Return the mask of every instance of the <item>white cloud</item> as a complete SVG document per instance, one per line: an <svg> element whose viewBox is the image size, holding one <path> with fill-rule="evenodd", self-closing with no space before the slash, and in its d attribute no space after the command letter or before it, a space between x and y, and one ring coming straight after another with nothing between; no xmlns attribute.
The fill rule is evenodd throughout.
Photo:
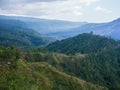
<svg viewBox="0 0 120 90"><path fill-rule="evenodd" d="M95 2L100 1L98 0L80 0L81 3L86 3L84 4L89 5Z"/></svg>
<svg viewBox="0 0 120 90"><path fill-rule="evenodd" d="M94 9L97 11L99 11L105 13L112 13L112 11L102 7L98 6Z"/></svg>
<svg viewBox="0 0 120 90"><path fill-rule="evenodd" d="M71 20L76 21L82 18L83 14L84 16L83 10L83 6L89 7L92 4L100 0L37 0L33 1L35 0L30 0L30 3L29 1L28 3L29 0L9 0L9 4L7 6L7 1L5 6L2 6L0 14L17 15L38 17L42 18L57 19ZM13 1L15 2L12 2ZM50 2L51 1L53 2Z"/></svg>

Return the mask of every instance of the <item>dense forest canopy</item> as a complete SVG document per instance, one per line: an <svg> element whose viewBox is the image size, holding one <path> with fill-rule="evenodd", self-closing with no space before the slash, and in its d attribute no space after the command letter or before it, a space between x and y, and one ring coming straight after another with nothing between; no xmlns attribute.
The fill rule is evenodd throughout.
<svg viewBox="0 0 120 90"><path fill-rule="evenodd" d="M92 52L96 53L104 50L110 49L114 47L118 47L119 46L119 42L114 40L110 38L105 37L97 35L93 35L92 33L85 33L81 34L75 37L66 39L59 41L57 41L48 45L47 48L49 51L60 52L58 53L73 54L79 53L83 54L88 53L94 53Z"/></svg>

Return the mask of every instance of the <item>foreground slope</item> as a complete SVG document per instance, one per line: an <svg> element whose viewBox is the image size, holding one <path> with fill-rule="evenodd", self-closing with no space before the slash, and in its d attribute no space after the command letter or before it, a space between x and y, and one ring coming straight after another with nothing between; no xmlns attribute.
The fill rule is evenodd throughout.
<svg viewBox="0 0 120 90"><path fill-rule="evenodd" d="M70 56L62 54L52 53L45 53L37 52L27 53L27 55L26 60L31 62L32 61L33 63L33 59L36 62L47 62L54 66L55 67L59 70L73 76L75 76L86 81L91 82L95 84L97 84L101 86L108 87L109 89L110 90L119 90L120 88L120 72L119 74L120 68L120 50L120 46L119 48L113 49L107 51L103 51L99 53L94 53L86 55L82 54L78 54L71 56L70 54Z"/></svg>
<svg viewBox="0 0 120 90"><path fill-rule="evenodd" d="M0 89L3 90L107 90L107 88L102 87L95 85L92 84L79 79L71 76L64 73L60 72L53 67L47 63L43 62L35 63L29 63L23 60L11 61L3 60L5 61L0 61Z"/></svg>

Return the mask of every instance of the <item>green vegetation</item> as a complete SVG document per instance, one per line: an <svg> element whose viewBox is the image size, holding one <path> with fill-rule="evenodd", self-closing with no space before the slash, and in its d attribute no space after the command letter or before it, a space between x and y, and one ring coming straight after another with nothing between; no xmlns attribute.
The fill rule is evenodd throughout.
<svg viewBox="0 0 120 90"><path fill-rule="evenodd" d="M60 41L58 41L49 45L48 45L47 49L51 51L64 53L67 54L73 55L71 58L66 60L64 59L59 65L64 71L70 74L78 77L90 82L99 84L100 85L108 87L111 90L119 90L120 88L120 44L118 41L114 41L114 40L99 36L85 33L86 34L82 34L75 37ZM83 58L80 58L81 57Z"/></svg>
<svg viewBox="0 0 120 90"><path fill-rule="evenodd" d="M65 72L70 75L78 77L81 79L83 79L89 82L91 82L95 84L99 84L99 85L108 87L111 90L119 90L120 88L120 57L119 52L120 48L117 48L112 51L101 52L97 54L91 54L87 55L82 54L78 54L71 56L66 55L62 54L52 53L45 52L45 53L35 51L31 53L28 53L26 58L25 56L25 59L29 62L47 62L58 69L59 70L63 72Z"/></svg>
<svg viewBox="0 0 120 90"><path fill-rule="evenodd" d="M1 46L0 49L0 90L107 90L107 88L110 90L119 90L120 88L120 45L118 41L114 41L114 40L99 36L90 34L83 34L76 37L68 39L62 41L58 41L52 44L48 45L47 49L52 50L57 52L61 52L62 53L48 52L46 49L42 48L20 49L19 47L5 47ZM75 49L78 48L78 50Z"/></svg>
<svg viewBox="0 0 120 90"><path fill-rule="evenodd" d="M1 56L0 65L0 90L107 90L107 88L96 85L94 85L90 83L83 80L81 80L75 77L71 76L59 71L55 68L46 62L32 62L24 60L24 54L19 53L18 48L10 48L0 47L0 58ZM5 51L7 55L9 55L10 56L5 56Z"/></svg>
<svg viewBox="0 0 120 90"><path fill-rule="evenodd" d="M99 36L97 35L93 35L90 33L91 34L85 33L83 34L81 34L75 37L66 39L61 41L57 41L53 43L48 45L47 48L49 51L58 52L58 53L73 54L71 55L78 53L84 54L87 53L87 54L90 53L96 53L106 49L110 49L117 46L118 44L115 40L106 38L106 37Z"/></svg>

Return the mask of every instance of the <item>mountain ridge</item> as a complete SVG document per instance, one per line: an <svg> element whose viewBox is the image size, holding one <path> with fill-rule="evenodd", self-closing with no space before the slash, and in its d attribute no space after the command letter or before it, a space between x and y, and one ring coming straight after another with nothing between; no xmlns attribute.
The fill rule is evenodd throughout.
<svg viewBox="0 0 120 90"><path fill-rule="evenodd" d="M8 46L13 44L24 47L37 46L41 46L45 45L50 42L51 42L51 40L49 41L50 40L46 37L44 37L39 33L33 30L28 28L25 23L19 20L12 20L8 19L4 20L5 19L0 19L0 38L1 42L0 40L0 45L5 45L5 46L7 45Z"/></svg>
<svg viewBox="0 0 120 90"><path fill-rule="evenodd" d="M49 52L60 53L69 55L71 57L62 61L60 59L60 63L58 63L57 67L60 66L63 70L69 74L76 76L90 82L105 86L109 88L109 90L119 90L120 88L120 72L119 74L120 68L120 52L119 54L120 48L120 42L118 41L116 41L110 38L104 37L99 35L95 35L92 33L84 33L77 36L59 41L54 42L50 44L46 47Z"/></svg>
<svg viewBox="0 0 120 90"><path fill-rule="evenodd" d="M120 26L119 28L120 22L120 18L113 20L109 22L101 23L96 23L80 22L74 22L58 20L41 19L39 18L23 17L17 16L19 17L15 16L17 17L11 16L1 16L0 18L7 19L20 20L26 23L27 27L36 31L39 33L44 34L42 35L52 37L59 40L60 40L75 36L82 33L86 33L93 32L95 34L104 36L114 38L112 39L120 40Z"/></svg>

